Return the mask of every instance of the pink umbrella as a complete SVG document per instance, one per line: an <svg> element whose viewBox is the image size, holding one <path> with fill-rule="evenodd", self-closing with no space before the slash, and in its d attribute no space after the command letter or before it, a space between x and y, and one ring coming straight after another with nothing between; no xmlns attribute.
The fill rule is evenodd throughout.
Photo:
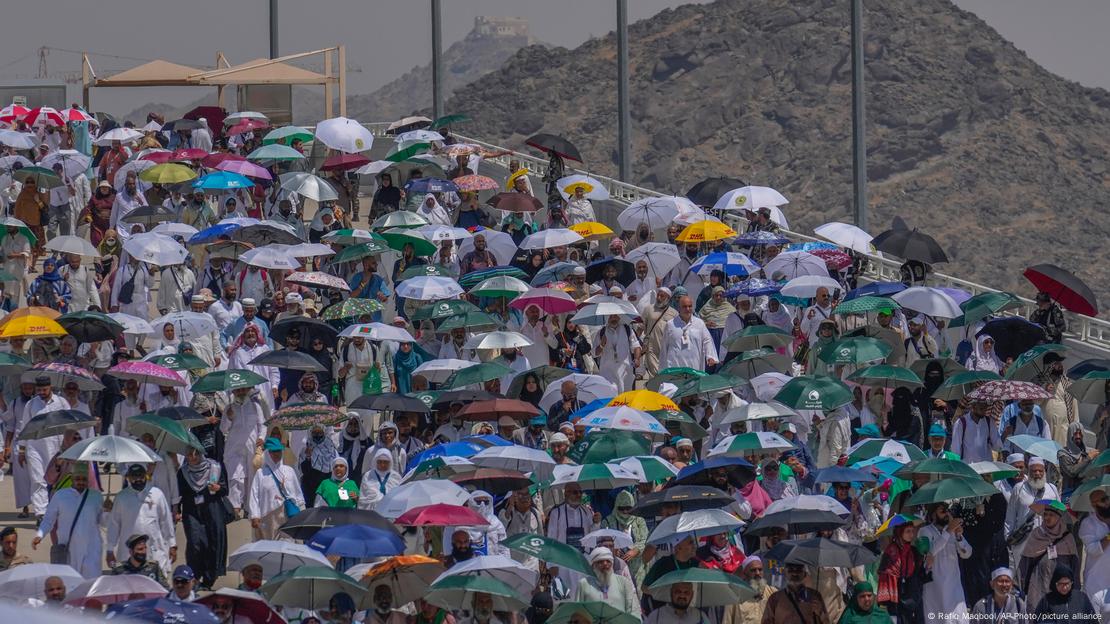
<svg viewBox="0 0 1110 624"><path fill-rule="evenodd" d="M221 170L235 173L254 178L268 180L272 180L272 176L268 170L260 166L245 160L224 160L217 164L215 168Z"/></svg>
<svg viewBox="0 0 1110 624"><path fill-rule="evenodd" d="M245 157L230 153L222 152L216 152L208 155L201 160L202 165L209 168L214 168L221 163L225 161L241 161L246 160Z"/></svg>
<svg viewBox="0 0 1110 624"><path fill-rule="evenodd" d="M169 163L173 155L173 152L166 150L158 150L156 151L151 151L138 157L138 160L148 160L160 164Z"/></svg>
<svg viewBox="0 0 1110 624"><path fill-rule="evenodd" d="M229 128L225 133L229 136L250 132L257 129L267 128L271 125L266 121L261 119L250 118L240 120L236 125Z"/></svg>
<svg viewBox="0 0 1110 624"><path fill-rule="evenodd" d="M39 107L29 111L23 118L26 123L30 126L34 126L38 124L61 126L65 125L65 120L59 111L51 107Z"/></svg>
<svg viewBox="0 0 1110 624"><path fill-rule="evenodd" d="M150 362L140 361L124 361L108 370L108 374L120 379L130 379L142 383L153 383L160 386L185 386L186 382L176 371Z"/></svg>
<svg viewBox="0 0 1110 624"><path fill-rule="evenodd" d="M202 159L208 155L208 152L198 148L188 148L184 149L179 149L173 152L171 160L176 161L185 161Z"/></svg>
<svg viewBox="0 0 1110 624"><path fill-rule="evenodd" d="M838 271L846 268L852 265L852 260L850 256L842 250L836 249L816 249L809 252L824 260L826 264L830 269Z"/></svg>
<svg viewBox="0 0 1110 624"><path fill-rule="evenodd" d="M511 301L509 306L523 311L528 306L535 305L547 314L562 314L574 312L578 309L575 301L570 295L563 291L550 288L535 288Z"/></svg>
<svg viewBox="0 0 1110 624"><path fill-rule="evenodd" d="M491 178L480 175L467 175L456 178L453 181L460 191L474 192L484 190L495 190L499 188L499 184Z"/></svg>

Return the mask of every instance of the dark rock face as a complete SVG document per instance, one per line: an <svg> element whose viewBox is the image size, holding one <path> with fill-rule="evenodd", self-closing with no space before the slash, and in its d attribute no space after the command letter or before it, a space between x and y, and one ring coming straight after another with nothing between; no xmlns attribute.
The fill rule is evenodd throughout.
<svg viewBox="0 0 1110 624"><path fill-rule="evenodd" d="M865 3L868 171L873 233L886 228L894 214L935 235L948 247L953 263L940 269L1027 295L1033 290L1019 274L1029 264L1053 261L1076 272L1109 301L1110 263L1098 262L1110 221L1101 211L1109 198L1106 157L1110 146L1110 93L1069 82L1043 69L972 14L945 0ZM632 181L664 191L682 191L706 175L734 176L779 189L792 201L785 209L794 227L803 231L830 220L849 220L852 188L849 14L843 0L719 0L713 4L682 6L630 26L631 90L634 164ZM590 170L609 175L616 174L616 38L611 34L571 50L526 46L495 71L456 91L446 109L469 114L475 121L460 132L519 149L527 135L540 130L566 135L579 147Z"/></svg>

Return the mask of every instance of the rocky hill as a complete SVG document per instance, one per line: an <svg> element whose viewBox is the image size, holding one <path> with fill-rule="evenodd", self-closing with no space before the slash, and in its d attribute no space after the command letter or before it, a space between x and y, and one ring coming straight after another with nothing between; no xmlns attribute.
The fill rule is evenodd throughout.
<svg viewBox="0 0 1110 624"><path fill-rule="evenodd" d="M1030 295L1033 289L1019 274L1029 263L1056 262L1086 279L1110 308L1110 263L1100 261L1110 225L1101 208L1108 198L1107 155L1110 148L1110 93L1072 83L1043 69L977 17L945 0L865 3L869 188L873 234L887 227L895 214L939 238L953 262L940 270ZM829 220L851 220L851 158L849 12L844 0L719 0L713 4L680 7L630 25L634 182L660 190L682 191L707 175L731 175L782 190L792 201L786 210L794 230L807 231ZM526 47L495 71L457 92L446 107L476 119L463 132L509 146L521 146L525 137L540 130L566 135L580 147L589 169L605 174L616 173L615 37L611 34L571 50Z"/></svg>

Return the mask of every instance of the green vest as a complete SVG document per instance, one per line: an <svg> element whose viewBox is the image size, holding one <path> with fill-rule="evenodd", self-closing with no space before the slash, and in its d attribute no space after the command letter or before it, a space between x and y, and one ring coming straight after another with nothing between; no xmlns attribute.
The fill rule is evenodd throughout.
<svg viewBox="0 0 1110 624"><path fill-rule="evenodd" d="M317 495L324 500L329 507L338 508L355 508L357 503L357 497L359 493L359 489L353 480L347 479L341 484L337 483L333 478L328 478L321 482L316 491ZM340 494L341 489L345 494Z"/></svg>

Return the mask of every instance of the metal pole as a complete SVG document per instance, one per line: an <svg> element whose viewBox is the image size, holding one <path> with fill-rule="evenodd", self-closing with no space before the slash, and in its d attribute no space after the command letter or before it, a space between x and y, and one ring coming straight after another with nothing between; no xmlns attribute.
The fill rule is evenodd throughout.
<svg viewBox="0 0 1110 624"><path fill-rule="evenodd" d="M618 138L619 178L623 181L627 182L631 180L631 128L629 94L628 24L628 9L627 0L616 0L617 18L616 37L617 41L618 87Z"/></svg>
<svg viewBox="0 0 1110 624"><path fill-rule="evenodd" d="M278 0L269 0L269 58L279 58L278 19Z"/></svg>
<svg viewBox="0 0 1110 624"><path fill-rule="evenodd" d="M863 11L862 0L852 0L851 15L852 104L853 152L853 180L855 224L862 229L867 230L868 220L865 121L864 59L863 50Z"/></svg>
<svg viewBox="0 0 1110 624"><path fill-rule="evenodd" d="M433 105L433 117L438 118L443 116L443 95L441 50L442 46L441 27L442 16L441 14L441 0L431 0L432 43Z"/></svg>

